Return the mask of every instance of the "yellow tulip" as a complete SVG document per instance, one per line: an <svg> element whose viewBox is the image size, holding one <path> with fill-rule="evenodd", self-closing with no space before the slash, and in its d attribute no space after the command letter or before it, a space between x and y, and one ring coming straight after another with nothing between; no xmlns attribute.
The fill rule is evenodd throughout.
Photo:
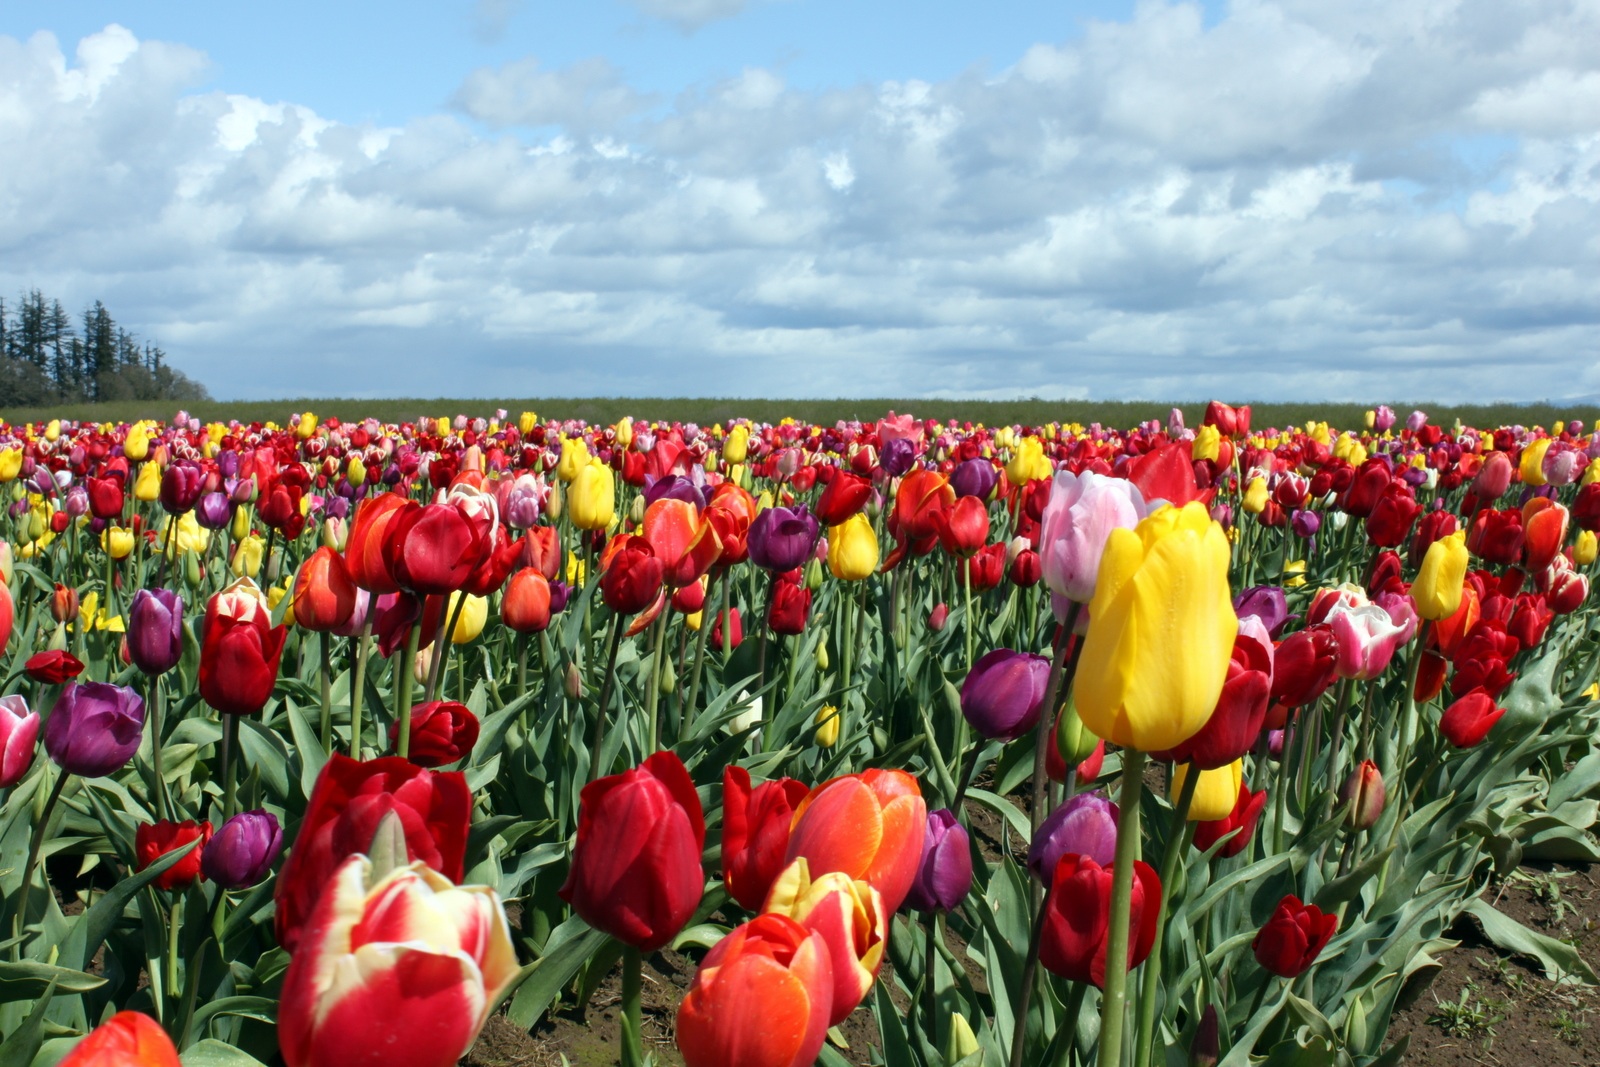
<svg viewBox="0 0 1600 1067"><path fill-rule="evenodd" d="M1600 700L1600 681L1592 684L1585 690L1580 695L1586 699L1591 700Z"/></svg>
<svg viewBox="0 0 1600 1067"><path fill-rule="evenodd" d="M1540 438L1527 445L1522 452L1520 464L1520 472L1522 480L1525 484L1536 487L1546 485L1546 480L1543 470L1543 462L1551 443L1550 438Z"/></svg>
<svg viewBox="0 0 1600 1067"><path fill-rule="evenodd" d="M592 531L609 527L616 516L616 495L614 474L610 468L596 459L589 462L572 479L567 503L573 525L579 529Z"/></svg>
<svg viewBox="0 0 1600 1067"><path fill-rule="evenodd" d="M158 464L151 462L146 462L140 468L135 482L133 494L136 500L147 503L154 502L160 498L161 472Z"/></svg>
<svg viewBox="0 0 1600 1067"><path fill-rule="evenodd" d="M1193 736L1207 722L1215 707L1225 679L1238 626L1228 587L1229 543L1202 503L1192 502L1181 508L1163 506L1131 529L1114 530L1107 540L1090 609L1091 620L1075 685L1075 702L1085 726L1115 745L1149 751L1170 750Z"/></svg>
<svg viewBox="0 0 1600 1067"><path fill-rule="evenodd" d="M460 592L451 595L447 610L454 614L464 595L466 598L451 634L452 643L457 645L469 643L477 638L482 632L486 624L488 613L488 598Z"/></svg>
<svg viewBox="0 0 1600 1067"><path fill-rule="evenodd" d="M1440 621L1453 615L1460 605L1465 577L1469 562L1469 554L1465 544L1466 532L1459 530L1453 534L1436 540L1428 548L1416 579L1410 590L1418 615L1425 620Z"/></svg>
<svg viewBox="0 0 1600 1067"><path fill-rule="evenodd" d="M19 476L23 458L23 449L19 448L10 448L0 451L0 483L11 482Z"/></svg>
<svg viewBox="0 0 1600 1067"><path fill-rule="evenodd" d="M230 569L235 576L253 578L260 574L265 548L265 542L261 537L250 535L239 540L232 559Z"/></svg>
<svg viewBox="0 0 1600 1067"><path fill-rule="evenodd" d="M123 443L124 456L132 462L141 462L149 455L149 435L142 424L138 424L130 429Z"/></svg>
<svg viewBox="0 0 1600 1067"><path fill-rule="evenodd" d="M161 530L159 543L168 559L173 559L176 553L189 552L203 554L210 545L210 532L199 525L192 510L175 519L169 518Z"/></svg>
<svg viewBox="0 0 1600 1067"><path fill-rule="evenodd" d="M346 469L346 476L351 485L359 488L366 481L367 469L360 457L352 455L349 459Z"/></svg>
<svg viewBox="0 0 1600 1067"><path fill-rule="evenodd" d="M614 426L614 436L617 445L625 450L630 447L634 438L634 423L632 417L624 417Z"/></svg>
<svg viewBox="0 0 1600 1067"><path fill-rule="evenodd" d="M589 463L590 456L586 443L582 437L563 438L560 458L556 470L560 481L572 483Z"/></svg>
<svg viewBox="0 0 1600 1067"><path fill-rule="evenodd" d="M1258 476L1250 480L1242 497L1241 506L1246 513L1253 514L1260 514L1264 509L1268 501L1267 480L1263 477Z"/></svg>
<svg viewBox="0 0 1600 1067"><path fill-rule="evenodd" d="M1197 461L1203 460L1215 462L1219 458L1220 452L1220 431L1214 425L1203 425L1197 430L1193 440L1191 454L1193 459Z"/></svg>
<svg viewBox="0 0 1600 1067"><path fill-rule="evenodd" d="M134 534L130 529L113 526L105 529L102 533L101 538L102 548L106 551L115 559L120 560L125 558L132 552L135 542Z"/></svg>
<svg viewBox="0 0 1600 1067"><path fill-rule="evenodd" d="M696 612L688 613L683 616L685 624L690 630L698 632L702 624L703 616L703 612L697 610Z"/></svg>
<svg viewBox="0 0 1600 1067"><path fill-rule="evenodd" d="M0 537L0 582L10 584L14 574L14 560L11 542Z"/></svg>
<svg viewBox="0 0 1600 1067"><path fill-rule="evenodd" d="M1600 480L1600 457L1596 457L1587 466L1581 480L1581 484L1585 485L1592 484Z"/></svg>
<svg viewBox="0 0 1600 1067"><path fill-rule="evenodd" d="M840 730L840 715L838 709L831 705L825 705L818 709L815 719L815 741L818 746L824 748L831 748L837 743Z"/></svg>
<svg viewBox="0 0 1600 1067"><path fill-rule="evenodd" d="M318 419L312 412L308 411L301 414L296 427L296 436L301 439L307 439L315 435L318 425Z"/></svg>
<svg viewBox="0 0 1600 1067"><path fill-rule="evenodd" d="M111 616L99 606L99 595L97 591L91 591L80 600L80 628L117 633L126 632L122 616Z"/></svg>
<svg viewBox="0 0 1600 1067"><path fill-rule="evenodd" d="M1375 428L1376 418L1376 413L1374 409L1369 409L1364 412L1364 424L1366 429L1371 430Z"/></svg>
<svg viewBox="0 0 1600 1067"><path fill-rule="evenodd" d="M747 458L748 448L749 429L745 424L738 424L728 434L723 444L722 453L723 460L731 464L743 464Z"/></svg>
<svg viewBox="0 0 1600 1067"><path fill-rule="evenodd" d="M1583 530L1578 533L1573 546L1573 561L1580 566L1587 565L1594 562L1597 557L1597 537L1595 531Z"/></svg>
<svg viewBox="0 0 1600 1067"><path fill-rule="evenodd" d="M1039 477L1041 462L1048 464L1043 453L1043 445L1037 437L1030 436L1019 441L1005 469L1006 477L1012 485L1020 487Z"/></svg>
<svg viewBox="0 0 1600 1067"><path fill-rule="evenodd" d="M1284 586L1292 588L1303 587L1306 583L1305 575L1306 561L1302 560L1286 561L1283 568Z"/></svg>
<svg viewBox="0 0 1600 1067"><path fill-rule="evenodd" d="M863 513L858 513L844 522L829 529L828 563L831 573L837 578L850 581L862 580L872 575L879 563L879 545L873 526Z"/></svg>
<svg viewBox="0 0 1600 1067"><path fill-rule="evenodd" d="M1350 438L1351 443L1345 458L1352 466L1359 467L1368 460L1369 452L1358 439Z"/></svg>
<svg viewBox="0 0 1600 1067"><path fill-rule="evenodd" d="M1188 814L1188 822L1213 821L1225 818L1231 814L1237 804L1242 783L1242 760L1237 760L1219 769L1201 769ZM1180 794L1191 765L1184 763L1174 764L1169 793L1174 799Z"/></svg>
<svg viewBox="0 0 1600 1067"><path fill-rule="evenodd" d="M524 436L530 434L538 422L536 414L531 411L524 411L519 415L518 422L519 433Z"/></svg>
<svg viewBox="0 0 1600 1067"><path fill-rule="evenodd" d="M251 526L248 508L240 507L234 510L231 522L231 533L234 540L239 541L243 539L249 534Z"/></svg>
<svg viewBox="0 0 1600 1067"><path fill-rule="evenodd" d="M436 433L441 437L449 437L452 431L451 419L444 417L438 417L435 422Z"/></svg>
<svg viewBox="0 0 1600 1067"><path fill-rule="evenodd" d="M45 438L52 443L59 439L61 432L61 423L59 419L53 419L48 424L44 433Z"/></svg>

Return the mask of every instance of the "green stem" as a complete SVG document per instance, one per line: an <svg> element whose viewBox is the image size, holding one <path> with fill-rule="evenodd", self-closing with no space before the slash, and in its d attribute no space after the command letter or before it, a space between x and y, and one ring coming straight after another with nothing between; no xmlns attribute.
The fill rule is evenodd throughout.
<svg viewBox="0 0 1600 1067"><path fill-rule="evenodd" d="M178 894L170 909L168 929L167 964L168 977L167 986L175 995L179 989L178 974L179 943L182 913L182 895Z"/></svg>
<svg viewBox="0 0 1600 1067"><path fill-rule="evenodd" d="M162 735L163 731L160 680L160 675L151 678L149 683L150 695L149 701L151 730L152 760L155 780L153 789L158 819L165 820L169 818L170 803L165 786L162 750Z"/></svg>
<svg viewBox="0 0 1600 1067"><path fill-rule="evenodd" d="M409 755L414 665L420 640L421 618L420 613L410 630L400 666L400 677L395 681L396 702L395 717L399 725L397 740L397 754L406 759Z"/></svg>
<svg viewBox="0 0 1600 1067"><path fill-rule="evenodd" d="M1146 754L1134 749L1124 749L1117 846L1115 854L1107 949L1100 1045L1097 1067L1121 1067L1127 987L1127 967L1130 938L1133 867L1139 844L1141 797Z"/></svg>
<svg viewBox="0 0 1600 1067"><path fill-rule="evenodd" d="M651 663L651 668L648 676L649 690L646 696L646 713L648 748L648 753L654 753L658 746L658 711L662 660L665 633L671 609L667 606L663 608L653 627Z"/></svg>
<svg viewBox="0 0 1600 1067"><path fill-rule="evenodd" d="M621 1064L625 1067L642 1067L644 1062L642 1026L642 957L639 949L630 946L624 951L622 994L624 1014L622 1030L622 1042Z"/></svg>
<svg viewBox="0 0 1600 1067"><path fill-rule="evenodd" d="M14 962L20 960L22 943L21 938L31 893L33 876L38 866L45 836L55 807L70 776L64 769L59 775L47 798L42 814L30 837L28 853L18 897L17 909L13 922L12 935L16 940L12 948L12 958ZM46 877L46 887L48 892L48 878Z"/></svg>
<svg viewBox="0 0 1600 1067"><path fill-rule="evenodd" d="M1156 998L1160 980L1166 920L1170 910L1172 891L1180 862L1192 839L1194 825L1187 819L1201 771L1192 765L1188 769L1174 809L1161 869L1161 900L1155 917L1156 931L1155 947L1144 965L1138 1014L1137 1041L1134 1061L1135 1067L1144 1067L1149 1064L1153 1046L1156 1010Z"/></svg>
<svg viewBox="0 0 1600 1067"><path fill-rule="evenodd" d="M623 616L619 613L613 617L611 637L609 644L608 665L603 681L591 738L590 762L588 778L591 782L600 777L601 749L604 738L604 730L607 711L623 629Z"/></svg>
<svg viewBox="0 0 1600 1067"><path fill-rule="evenodd" d="M371 610L359 634L350 692L350 714L352 735L351 752L356 759L362 759L363 725L364 712L366 707L365 692L366 671L370 652L370 638L373 622ZM376 737L377 727L374 722L375 750L382 751L381 739Z"/></svg>
<svg viewBox="0 0 1600 1067"><path fill-rule="evenodd" d="M961 568L964 592L965 612L965 643L966 665L969 675L974 666L975 631L976 621L973 614L974 608L971 583L970 558L962 561ZM1047 705L1045 718L1051 717L1049 708Z"/></svg>
<svg viewBox="0 0 1600 1067"><path fill-rule="evenodd" d="M319 672L319 692L321 703L321 739L325 753L331 755L333 751L332 728L330 667L331 651L331 638L328 632L324 631L319 634L320 657Z"/></svg>
<svg viewBox="0 0 1600 1067"><path fill-rule="evenodd" d="M699 694L706 646L710 629L710 620L702 609L700 625L696 638L696 649L687 701L684 706L683 729L684 736L688 736L691 732ZM722 601L726 601L728 594L727 580L724 572L718 581L721 591Z"/></svg>
<svg viewBox="0 0 1600 1067"><path fill-rule="evenodd" d="M232 817L237 812L237 773L235 752L238 736L238 716L230 714L223 714L223 742L222 747L224 790L223 822Z"/></svg>

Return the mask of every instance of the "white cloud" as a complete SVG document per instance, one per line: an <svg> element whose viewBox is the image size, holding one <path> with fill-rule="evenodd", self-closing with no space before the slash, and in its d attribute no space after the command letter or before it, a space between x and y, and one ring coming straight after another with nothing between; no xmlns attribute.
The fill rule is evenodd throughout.
<svg viewBox="0 0 1600 1067"><path fill-rule="evenodd" d="M37 285L74 306L97 298L222 395L664 393L1119 396L1541 398L1600 390L1600 125L1591 107L1600 73L1600 16L1592 2L1235 0L1226 17L1208 27L1194 6L1145 2L1127 23L1093 23L1078 41L1039 45L1001 74L803 91L756 67L660 101L638 91L603 58L550 69L530 59L472 73L454 96L455 109L495 132L445 113L385 129L332 122L303 105L193 89L206 66L200 53L110 28L79 43L70 62L54 38L0 39L0 158L26 163L0 168L0 292Z"/></svg>
<svg viewBox="0 0 1600 1067"><path fill-rule="evenodd" d="M712 22L735 17L747 6L748 0L625 0L631 5L646 15L673 23L686 32L692 32Z"/></svg>

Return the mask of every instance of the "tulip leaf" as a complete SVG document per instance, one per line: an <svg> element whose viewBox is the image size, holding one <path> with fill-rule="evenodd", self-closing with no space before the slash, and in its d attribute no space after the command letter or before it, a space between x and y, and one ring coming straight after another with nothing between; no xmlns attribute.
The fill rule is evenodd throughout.
<svg viewBox="0 0 1600 1067"><path fill-rule="evenodd" d="M47 982L46 986L24 1022L14 1031L6 1035L4 1042L0 1044L0 1067L29 1067L43 1042L44 1034L44 1021L55 991L55 982Z"/></svg>
<svg viewBox="0 0 1600 1067"><path fill-rule="evenodd" d="M1379 873L1395 849L1388 848L1377 852L1347 874L1324 884L1317 892L1312 902L1325 912L1332 911L1341 904L1355 899L1367 883Z"/></svg>
<svg viewBox="0 0 1600 1067"><path fill-rule="evenodd" d="M882 1041L886 1067L916 1067L912 1049L900 1019L900 1013L890 997L886 983L880 981L875 985L873 998L874 1004L873 1013L877 1022Z"/></svg>
<svg viewBox="0 0 1600 1067"><path fill-rule="evenodd" d="M303 795L309 799L320 771L328 758L322 747L320 740L300 710L293 702L286 699L284 704L293 743L301 767L300 776Z"/></svg>
<svg viewBox="0 0 1600 1067"><path fill-rule="evenodd" d="M281 735L257 722L253 717L246 717L241 720L239 735L240 747L244 765L258 772L271 795L281 800L287 800L289 795L288 763L291 755Z"/></svg>
<svg viewBox="0 0 1600 1067"><path fill-rule="evenodd" d="M967 794L967 799L980 803L1001 815L1011 828L1025 844L1031 840L1032 832L1028 817L1025 813L1008 799L985 790L970 788Z"/></svg>
<svg viewBox="0 0 1600 1067"><path fill-rule="evenodd" d="M187 1036L192 1040L198 1035L206 1032L206 1028L214 1018L226 1015L238 1016L275 1025L279 1001L275 998L252 996L230 996L211 1001L196 1011Z"/></svg>
<svg viewBox="0 0 1600 1067"><path fill-rule="evenodd" d="M1547 979L1558 981L1576 976L1591 984L1600 984L1600 979L1572 946L1537 932L1501 912L1479 898L1468 905L1466 911L1477 919L1486 937L1499 948L1537 960L1542 965Z"/></svg>
<svg viewBox="0 0 1600 1067"><path fill-rule="evenodd" d="M179 1060L184 1067L265 1067L260 1061L235 1047L214 1039L208 1038L197 1043L182 1054Z"/></svg>
<svg viewBox="0 0 1600 1067"><path fill-rule="evenodd" d="M39 998L53 984L57 990L69 993L89 992L106 984L106 978L35 961L0 961L0 1004Z"/></svg>
<svg viewBox="0 0 1600 1067"><path fill-rule="evenodd" d="M93 956L121 916L126 905L139 891L181 860L201 843L196 839L165 854L142 870L128 874L106 891L87 912L76 918L65 941L61 944L58 960L61 965L71 969L81 969ZM41 943L37 950L48 950Z"/></svg>
<svg viewBox="0 0 1600 1067"><path fill-rule="evenodd" d="M525 1030L532 1029L567 985L571 982L585 962L607 942L607 935L590 927L575 915L551 934L549 950L539 959L524 967L507 987L506 995L513 995L508 1015L512 1022Z"/></svg>

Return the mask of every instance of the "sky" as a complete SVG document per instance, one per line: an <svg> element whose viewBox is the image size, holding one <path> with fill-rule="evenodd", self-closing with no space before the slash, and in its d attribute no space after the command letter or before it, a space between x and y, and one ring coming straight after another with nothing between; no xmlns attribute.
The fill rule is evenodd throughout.
<svg viewBox="0 0 1600 1067"><path fill-rule="evenodd" d="M1600 0L1257 0L1024 3L1017 0L460 0L246 4L9 0L0 9L0 295L37 287L75 310L95 300L221 398L320 396L883 396L1337 400L1600 400Z"/></svg>

